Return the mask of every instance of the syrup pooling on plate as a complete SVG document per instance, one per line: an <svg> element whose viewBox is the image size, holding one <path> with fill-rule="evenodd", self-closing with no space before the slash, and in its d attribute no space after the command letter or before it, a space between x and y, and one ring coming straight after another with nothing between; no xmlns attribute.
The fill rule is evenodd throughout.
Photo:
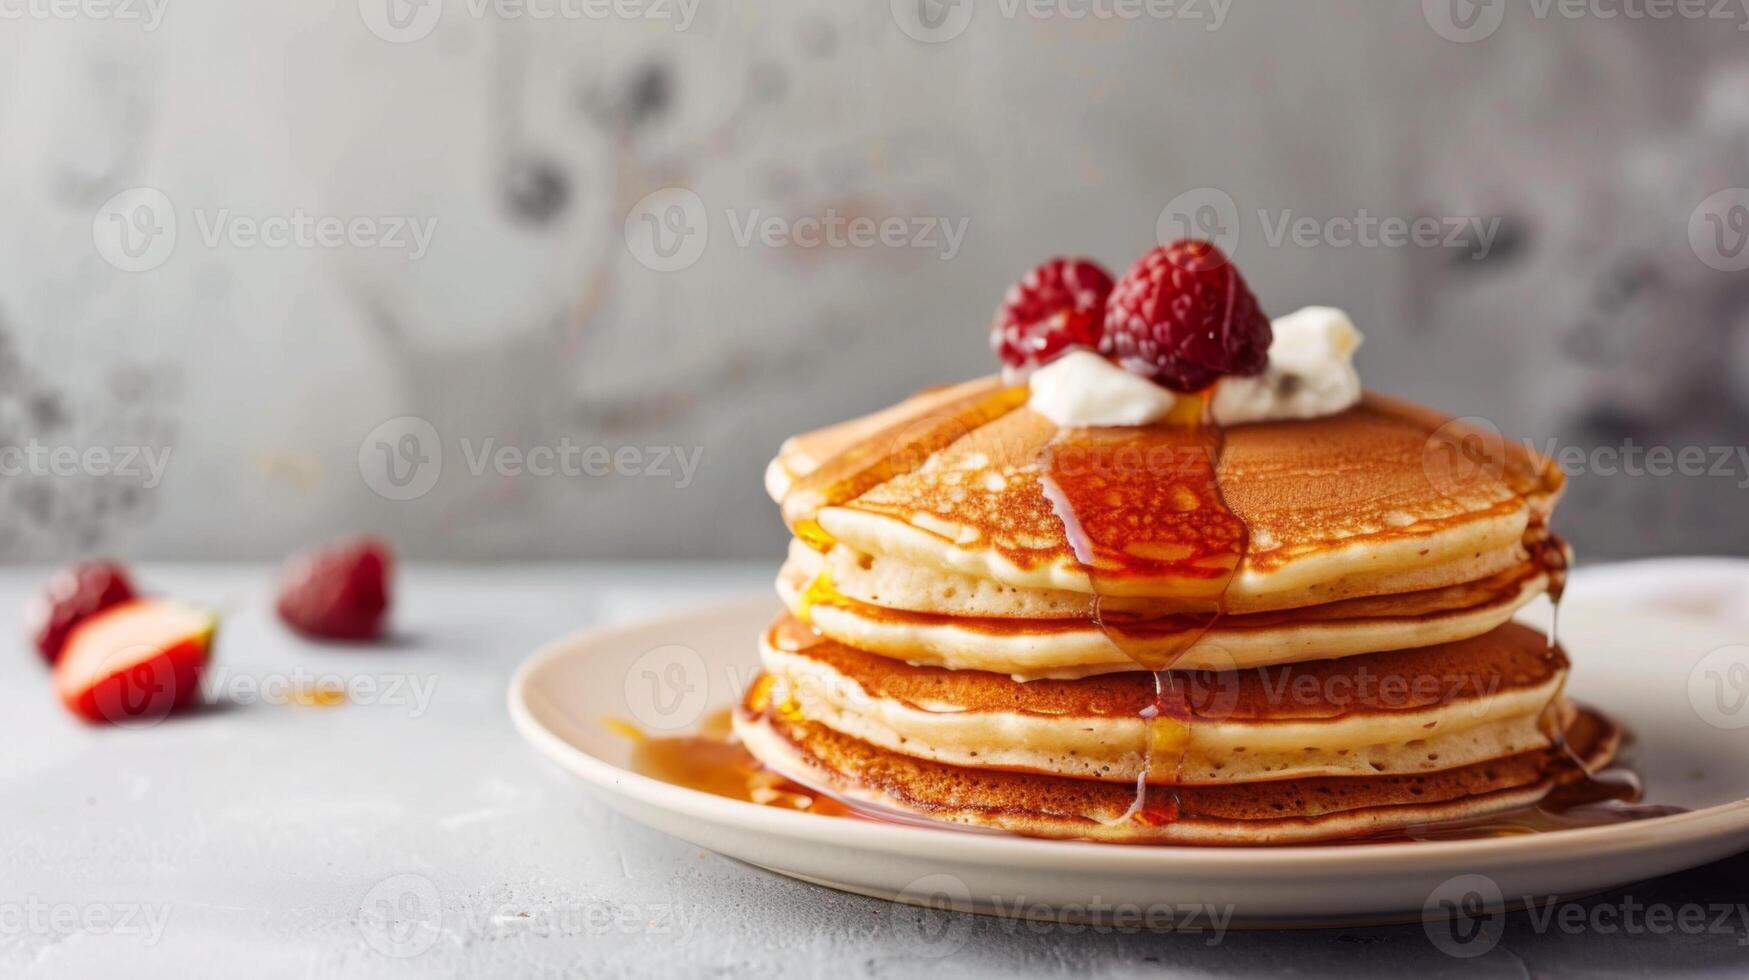
<svg viewBox="0 0 1749 980"><path fill-rule="evenodd" d="M1249 545L1246 524L1228 508L1218 485L1218 465L1225 438L1219 428L1202 424L1202 400L1184 399L1184 411L1161 425L1142 428L1064 429L1044 451L1040 464L1043 489L1064 526L1068 541L1094 592L1089 615L1116 647L1154 676L1155 701L1142 712L1145 736L1135 801L1122 817L1157 824L1176 820L1180 811L1176 787L1182 780L1189 724L1196 711L1195 699L1181 690L1173 666L1226 612L1228 591ZM1107 606L1110 597L1134 594L1137 581L1171 582L1183 608L1167 616L1143 618L1118 613ZM1149 779L1156 768L1170 772L1171 790L1163 800L1149 797Z"/></svg>
<svg viewBox="0 0 1749 980"><path fill-rule="evenodd" d="M609 728L633 740L630 768L635 772L671 784L732 799L829 816L848 816L852 813L840 803L790 781L762 766L731 734L731 711L725 710L708 717L697 734L680 736L651 736L626 722L610 719Z"/></svg>
<svg viewBox="0 0 1749 980"><path fill-rule="evenodd" d="M1350 843L1360 844L1459 841L1531 835L1619 824L1689 812L1683 807L1639 804L1644 791L1638 774L1624 764L1616 763L1594 774L1586 774L1581 763L1569 750L1563 763L1580 767L1580 773L1554 788L1539 803L1482 817L1416 826L1355 838Z"/></svg>

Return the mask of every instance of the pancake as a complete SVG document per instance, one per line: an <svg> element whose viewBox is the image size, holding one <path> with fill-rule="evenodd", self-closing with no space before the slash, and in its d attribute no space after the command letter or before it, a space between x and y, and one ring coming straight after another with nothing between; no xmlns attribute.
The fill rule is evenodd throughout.
<svg viewBox="0 0 1749 980"><path fill-rule="evenodd" d="M1534 804L1558 785L1584 776L1577 762L1594 771L1614 756L1621 733L1602 717L1580 710L1567 711L1566 750L1543 749L1436 773L1296 779L1150 790L1147 805L1132 815L1135 789L1114 783L1033 773L964 768L909 757L844 735L820 724L766 710L761 685L755 684L733 721L737 736L761 763L799 782L879 813L1041 837L1146 844L1246 845L1309 843L1480 817Z"/></svg>
<svg viewBox="0 0 1749 980"><path fill-rule="evenodd" d="M1350 410L1308 420L1203 426L1201 396L1185 396L1159 425L1064 430L1028 407L1028 390L985 379L923 393L891 409L789 440L767 471L767 485L795 539L776 586L788 610L761 642L762 673L749 689L733 726L750 753L772 771L889 815L1041 836L1135 843L1266 844L1334 839L1521 808L1613 756L1621 734L1607 721L1563 700L1569 662L1539 632L1509 621L1533 597L1560 591L1570 553L1547 529L1564 477L1546 458L1461 421L1369 392Z"/></svg>
<svg viewBox="0 0 1749 980"><path fill-rule="evenodd" d="M1483 440L1482 462L1435 450L1467 433L1456 423L1414 406L1369 394L1358 407L1330 418L1229 427L1213 474L1226 508L1249 530L1249 545L1225 595L1232 613L1291 608L1354 597L1455 585L1498 573L1523 562L1526 530L1545 520L1562 485L1559 469L1522 447ZM1095 586L1044 486L1040 457L1063 434L1054 424L1025 407L1025 391L987 380L927 394L878 416L790 441L768 473L768 483L800 538L841 542L860 552L1024 589L1094 594ZM1124 468L1107 475L1112 511L1128 519L1174 520L1167 537L1205 518L1213 502L1190 485L1201 451L1192 432L1154 456L1088 455L1087 466L1118 461ZM1114 575L1099 583L1099 593L1167 600L1208 596L1208 576L1165 562L1135 574Z"/></svg>
<svg viewBox="0 0 1749 980"><path fill-rule="evenodd" d="M980 589L974 580L919 590L913 576L885 574L894 563L859 556L841 545L823 555L797 541L777 581L777 592L791 611L832 639L868 651L918 664L1006 673L1016 679L1069 678L1136 669L1136 663L1090 617L1088 597L1070 592L1064 602L1012 602L1020 593L1003 587ZM1348 656L1465 639L1494 630L1547 588L1549 576L1539 563L1529 562L1477 582L1388 596L1355 598L1289 612L1256 613L1223 617L1174 662L1179 668L1224 670ZM1180 642L1170 635L1152 641L1139 635L1126 643L1146 656L1152 648L1175 651ZM1020 606L1041 615L1030 617L1011 615Z"/></svg>
<svg viewBox="0 0 1749 980"><path fill-rule="evenodd" d="M1540 718L1559 695L1567 672L1566 658L1533 629L1510 623L1482 636L1453 643L1290 666L1229 671L1172 671L1173 685L1162 701L1152 673L1135 671L1080 680L1017 682L1000 674L907 665L818 637L792 617L781 617L760 644L765 671L774 681L772 697L789 712L884 749L952 765L1029 771L1134 784L1147 766L1149 783L1227 783L1319 776L1430 772L1503 757L1549 745ZM1158 704L1163 708L1151 723L1141 715Z"/></svg>

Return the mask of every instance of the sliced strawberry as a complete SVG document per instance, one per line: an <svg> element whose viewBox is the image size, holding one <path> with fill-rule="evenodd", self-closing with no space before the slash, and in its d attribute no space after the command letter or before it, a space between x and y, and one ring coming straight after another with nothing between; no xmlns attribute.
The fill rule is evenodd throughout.
<svg viewBox="0 0 1749 980"><path fill-rule="evenodd" d="M135 599L109 608L85 620L72 631L53 672L56 689L66 706L81 718L96 723L139 725L155 721L196 700L217 623L216 615L169 600Z"/></svg>
<svg viewBox="0 0 1749 980"><path fill-rule="evenodd" d="M134 597L134 591L126 571L121 565L110 561L82 561L59 571L47 582L42 592L27 604L24 616L26 628L41 655L51 665L56 662L72 629L86 618L104 609Z"/></svg>
<svg viewBox="0 0 1749 980"><path fill-rule="evenodd" d="M364 640L379 636L389 606L392 553L386 541L369 536L335 542L297 555L288 562L283 573L276 606L282 621L306 636L323 639Z"/></svg>

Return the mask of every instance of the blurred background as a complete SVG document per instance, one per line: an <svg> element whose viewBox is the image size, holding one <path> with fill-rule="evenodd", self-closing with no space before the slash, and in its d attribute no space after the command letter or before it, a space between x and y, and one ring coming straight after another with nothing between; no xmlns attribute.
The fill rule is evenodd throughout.
<svg viewBox="0 0 1749 980"><path fill-rule="evenodd" d="M274 4L189 0L5 0L0 44L0 559L41 561L97 551L137 558L274 558L326 534L379 529L412 558L767 558L785 542L760 474L784 436L884 405L917 388L992 371L986 327L1005 286L1050 254L1087 253L1119 272L1160 237L1209 235L1228 247L1272 315L1314 303L1345 307L1368 337L1360 365L1370 386L1487 419L1540 448L1573 447L1574 484L1559 523L1585 557L1749 552L1749 449L1749 13L1743 5L1481 0L866 0L340 0Z"/></svg>

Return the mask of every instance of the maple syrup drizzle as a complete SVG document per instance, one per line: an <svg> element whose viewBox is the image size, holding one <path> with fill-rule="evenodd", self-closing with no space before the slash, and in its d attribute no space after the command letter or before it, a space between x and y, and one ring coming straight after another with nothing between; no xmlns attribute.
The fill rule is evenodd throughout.
<svg viewBox="0 0 1749 980"><path fill-rule="evenodd" d="M1089 617L1121 652L1153 675L1155 701L1140 712L1144 734L1135 799L1116 824L1133 819L1155 827L1177 820L1194 703L1181 688L1174 667L1227 612L1227 593L1246 555L1249 530L1227 505L1219 487L1218 468L1225 438L1220 428L1205 424L1203 399L1183 399L1172 417L1158 427L1115 429L1065 429L1043 451L1040 462L1042 488L1063 524L1074 557L1093 587ZM1183 607L1168 616L1143 617L1114 610L1110 604L1137 581L1172 581ZM1150 793L1150 786L1163 781L1168 788L1163 795Z"/></svg>
<svg viewBox="0 0 1749 980"><path fill-rule="evenodd" d="M1577 769L1579 774L1534 805L1491 818L1490 827L1519 828L1519 833L1621 823L1684 812L1687 808L1643 803L1644 787L1637 773L1619 762L1597 772L1573 750L1561 718L1562 697L1557 695L1543 709L1539 724L1563 763ZM1560 610L1569 574L1570 559L1566 543L1550 531L1543 520L1534 520L1526 532L1526 549L1548 575L1547 593L1551 608L1545 657L1552 661L1559 659ZM1440 828L1440 832L1461 831L1463 826ZM1459 839L1445 837L1421 839Z"/></svg>

